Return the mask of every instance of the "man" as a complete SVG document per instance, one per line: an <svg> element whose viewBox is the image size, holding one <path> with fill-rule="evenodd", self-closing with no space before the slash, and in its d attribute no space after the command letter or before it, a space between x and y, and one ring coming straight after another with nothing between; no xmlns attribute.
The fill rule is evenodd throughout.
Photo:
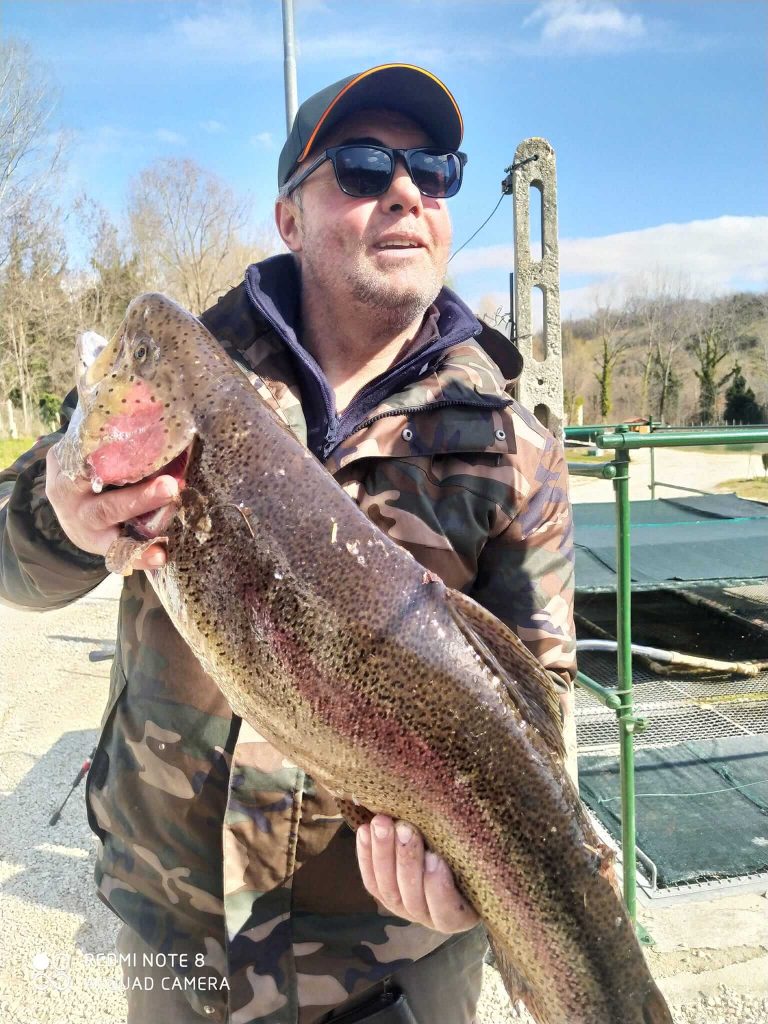
<svg viewBox="0 0 768 1024"><path fill-rule="evenodd" d="M443 282L452 237L446 202L462 183L461 114L446 87L427 71L406 65L385 65L338 82L305 101L280 156L276 223L290 253L247 268L245 281L200 317L270 405L317 456L370 518L450 585L465 590L512 626L558 681L568 723L573 666L571 523L561 446L506 394L504 376L475 340L481 325ZM354 836L341 821L333 798L235 716L171 625L142 571L126 579L111 692L87 789L89 821L101 840L96 874L100 895L125 922L118 944L126 956L130 1022L231 1020L234 1024L374 1020L378 1023L469 1024L479 991L484 936L446 868L408 824L380 816ZM2 477L2 595L23 605L55 608L87 592L105 577L103 556L126 519L166 504L175 494L171 477L96 495L63 477L51 448L55 435L43 440ZM160 952L177 958L148 991L132 987L147 967L131 963L144 952L153 966ZM166 553L156 544L135 564L139 570L163 564Z"/></svg>

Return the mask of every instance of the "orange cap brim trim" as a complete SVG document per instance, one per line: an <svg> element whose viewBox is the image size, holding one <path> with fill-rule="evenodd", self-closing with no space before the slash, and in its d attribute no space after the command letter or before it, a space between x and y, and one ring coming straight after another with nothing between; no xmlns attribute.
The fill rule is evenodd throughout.
<svg viewBox="0 0 768 1024"><path fill-rule="evenodd" d="M463 118L454 98L442 81L428 71L415 65L397 63L377 66L362 73L346 85L338 94L322 114L310 138L295 162L299 163L306 158L331 111L346 93L353 88L362 80L374 73L391 68L402 68L414 70L433 80L444 92L451 102L456 112L459 121L461 138L463 135Z"/></svg>

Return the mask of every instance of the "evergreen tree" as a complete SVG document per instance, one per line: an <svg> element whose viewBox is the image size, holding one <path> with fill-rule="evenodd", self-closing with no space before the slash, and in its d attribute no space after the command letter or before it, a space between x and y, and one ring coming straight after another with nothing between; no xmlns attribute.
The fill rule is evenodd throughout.
<svg viewBox="0 0 768 1024"><path fill-rule="evenodd" d="M763 422L765 410L756 402L754 391L746 385L746 380L742 373L741 368L738 363L734 366L732 379L725 395L726 402L724 415L726 420L742 424L754 424Z"/></svg>

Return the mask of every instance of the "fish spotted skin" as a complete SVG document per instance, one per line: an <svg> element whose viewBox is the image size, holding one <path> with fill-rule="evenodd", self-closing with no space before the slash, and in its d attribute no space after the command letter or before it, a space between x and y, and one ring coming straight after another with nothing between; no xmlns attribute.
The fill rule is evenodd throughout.
<svg viewBox="0 0 768 1024"><path fill-rule="evenodd" d="M618 892L609 855L593 831L564 767L557 695L548 675L509 629L469 598L444 586L377 528L271 411L198 320L161 295L144 295L132 302L119 331L94 362L80 371L80 415L58 448L64 470L120 485L170 469L183 485L175 518L162 524L169 563L149 576L177 628L240 716L341 800L412 822L447 863L485 924L510 996L523 999L539 1024L672 1024L669 1012L651 977ZM153 523L129 523L117 561L129 563L132 544L146 545Z"/></svg>

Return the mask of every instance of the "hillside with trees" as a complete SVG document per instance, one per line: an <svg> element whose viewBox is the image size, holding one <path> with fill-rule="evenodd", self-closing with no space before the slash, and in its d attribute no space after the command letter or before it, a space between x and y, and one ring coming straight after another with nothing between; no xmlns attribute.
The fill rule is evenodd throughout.
<svg viewBox="0 0 768 1024"><path fill-rule="evenodd" d="M768 421L768 293L737 293L704 300L661 288L655 294L646 290L615 306L597 304L593 316L563 322L564 382L567 421L575 422L581 405L584 422L614 422L648 416L670 424L762 423Z"/></svg>

